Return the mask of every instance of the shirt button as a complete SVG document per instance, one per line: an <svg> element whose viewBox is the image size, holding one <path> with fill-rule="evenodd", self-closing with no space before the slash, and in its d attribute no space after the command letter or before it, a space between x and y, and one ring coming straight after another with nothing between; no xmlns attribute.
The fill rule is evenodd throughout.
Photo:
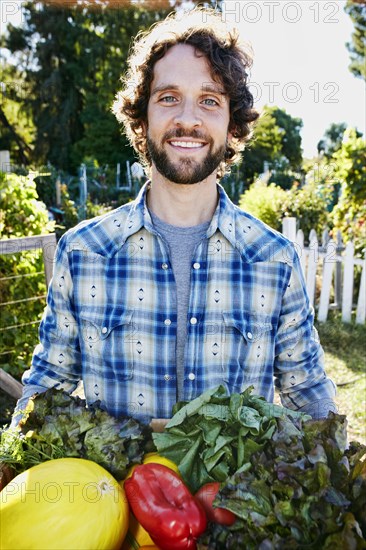
<svg viewBox="0 0 366 550"><path fill-rule="evenodd" d="M200 269L200 263L196 262L193 264L193 268L196 269Z"/></svg>
<svg viewBox="0 0 366 550"><path fill-rule="evenodd" d="M197 318L193 317L190 319L190 323L193 325L197 324Z"/></svg>
<svg viewBox="0 0 366 550"><path fill-rule="evenodd" d="M106 334L108 332L108 328L107 327L103 327L101 332L103 333L101 334Z"/></svg>
<svg viewBox="0 0 366 550"><path fill-rule="evenodd" d="M247 332L247 337L250 341L253 337L253 336L251 332Z"/></svg>
<svg viewBox="0 0 366 550"><path fill-rule="evenodd" d="M172 377L168 374L165 374L164 376L164 380L169 381L171 378Z"/></svg>
<svg viewBox="0 0 366 550"><path fill-rule="evenodd" d="M165 270L168 269L168 264L167 263L163 263L161 267L163 267L161 268Z"/></svg>
<svg viewBox="0 0 366 550"><path fill-rule="evenodd" d="M169 319L165 319L164 322L165 325L167 326L171 325L171 320Z"/></svg>
<svg viewBox="0 0 366 550"><path fill-rule="evenodd" d="M188 377L189 379L189 380L193 381L195 378L195 374L193 373L189 373Z"/></svg>

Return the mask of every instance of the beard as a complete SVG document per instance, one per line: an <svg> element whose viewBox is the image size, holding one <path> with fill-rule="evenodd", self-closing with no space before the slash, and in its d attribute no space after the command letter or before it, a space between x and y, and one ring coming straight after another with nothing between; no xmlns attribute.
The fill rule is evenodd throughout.
<svg viewBox="0 0 366 550"><path fill-rule="evenodd" d="M221 162L225 159L226 143L213 150L214 144L212 139L205 136L199 135L196 131L186 132L180 128L180 130L168 133L163 136L160 145L150 138L149 133L147 133L147 148L152 161L160 174L170 181L177 184L195 184L204 180L216 170ZM166 140L174 138L181 138L188 137L195 139L200 139L209 144L209 149L205 158L199 162L188 156L180 159L174 162L169 159L168 153L164 150L162 145Z"/></svg>

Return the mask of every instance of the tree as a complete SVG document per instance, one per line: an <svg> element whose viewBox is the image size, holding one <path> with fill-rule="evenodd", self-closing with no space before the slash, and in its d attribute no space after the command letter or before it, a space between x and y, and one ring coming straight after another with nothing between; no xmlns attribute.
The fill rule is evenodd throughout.
<svg viewBox="0 0 366 550"><path fill-rule="evenodd" d="M300 133L304 122L299 118L295 118L286 113L286 111L275 106L267 108L268 112L274 117L277 125L280 129L281 135L281 155L286 158L291 169L298 170L301 168L302 160L301 137Z"/></svg>
<svg viewBox="0 0 366 550"><path fill-rule="evenodd" d="M251 183L263 170L264 162L273 163L279 156L281 145L281 136L280 129L277 127L275 118L268 112L264 110L257 122L255 126L254 135L251 141L244 151L242 163L242 173L246 182Z"/></svg>
<svg viewBox="0 0 366 550"><path fill-rule="evenodd" d="M341 122L343 123L332 123L329 127L325 132L323 138L318 142L317 146L318 154L324 154L324 157L331 158L334 153L342 146L343 135L347 127L347 123Z"/></svg>
<svg viewBox="0 0 366 550"><path fill-rule="evenodd" d="M126 67L126 59L132 37L168 14L175 7L185 7L186 3L180 0L173 2L169 0L126 0L119 2L104 0L96 2L71 0L66 3L61 1L42 0L36 3L28 1L23 5L23 26L19 28L10 25L4 44L15 57L17 65L24 74L27 91L23 104L34 123L35 133L32 144L31 161L36 164L49 162L57 168L76 174L77 168L86 156L96 158L99 164L112 164L134 158L134 154L110 109L119 84L119 77ZM220 6L221 2L212 2L204 4Z"/></svg>
<svg viewBox="0 0 366 550"><path fill-rule="evenodd" d="M270 168L275 171L277 182L286 188L291 187L294 180L300 177L298 173L301 169L302 158L301 139L300 132L303 124L301 119L292 117L283 110L275 106L271 107L265 106L262 114L255 126L253 139L243 153L242 172L245 182L250 183L263 172L264 162L268 162ZM283 176L288 176L288 182Z"/></svg>
<svg viewBox="0 0 366 550"><path fill-rule="evenodd" d="M350 127L346 132L341 148L332 156L335 163L335 176L340 180L342 185L340 198L332 213L332 217L335 229L340 229L345 242L352 240L355 245L355 249L360 255L365 247L366 237L366 141L358 136L356 129Z"/></svg>
<svg viewBox="0 0 366 550"><path fill-rule="evenodd" d="M83 104L83 74L80 60L76 52L81 51L81 43L85 36L85 30L74 24L73 18L68 11L60 8L26 2L23 9L24 19L24 28L9 27L9 33L6 39L6 46L16 57L19 65L26 75L25 79L30 93L23 104L34 121L36 130L33 142L32 162L45 163L47 159L58 168L72 169L70 161L71 145L82 136L82 126L78 116ZM91 62L87 53L84 57L84 68L88 68Z"/></svg>
<svg viewBox="0 0 366 550"><path fill-rule="evenodd" d="M0 138L0 150L8 150L12 152L11 162L21 165L29 164L32 151L28 143L31 141L34 129L32 122L25 112L23 107L24 91L26 88L23 75L14 67L5 63L5 59L0 54L0 84L1 88L0 105L0 125L1 129Z"/></svg>
<svg viewBox="0 0 366 550"><path fill-rule="evenodd" d="M356 76L366 80L366 61L365 57L366 47L366 6L363 0L347 0L346 6L344 8L345 12L350 16L354 25L354 31L352 35L352 42L345 44L350 53L351 62L349 66L350 71Z"/></svg>

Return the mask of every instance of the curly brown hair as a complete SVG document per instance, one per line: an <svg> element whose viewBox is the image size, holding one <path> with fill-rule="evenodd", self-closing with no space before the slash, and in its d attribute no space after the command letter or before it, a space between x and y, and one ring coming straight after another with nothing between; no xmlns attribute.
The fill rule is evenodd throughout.
<svg viewBox="0 0 366 550"><path fill-rule="evenodd" d="M140 160L148 171L151 165L144 129L147 125L147 111L155 63L164 56L169 48L180 43L191 45L206 56L210 64L213 79L223 84L230 101L230 113L229 130L233 137L225 152L225 162L221 163L218 172L218 178L230 171L230 166L240 159L240 153L252 136L254 123L259 118L259 114L253 107L253 97L248 88L248 70L252 65L252 53L248 44L241 41L237 29L228 27L222 19L222 14L212 9L199 7L179 16L172 12L164 21L154 24L149 31L138 34L132 46L128 61L128 69L126 75L121 78L124 87L116 96L112 109L119 122L123 123L127 137L134 148L139 154Z"/></svg>

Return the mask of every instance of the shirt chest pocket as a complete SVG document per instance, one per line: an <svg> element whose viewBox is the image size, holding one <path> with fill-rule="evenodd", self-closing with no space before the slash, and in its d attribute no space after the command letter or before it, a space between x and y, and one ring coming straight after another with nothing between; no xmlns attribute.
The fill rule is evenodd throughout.
<svg viewBox="0 0 366 550"><path fill-rule="evenodd" d="M82 310L80 314L80 343L83 360L83 367L91 372L110 380L125 380L133 377L134 369L134 348L136 345L136 332L133 321L133 310L124 310L115 308L112 312L108 311L98 312L86 309Z"/></svg>
<svg viewBox="0 0 366 550"><path fill-rule="evenodd" d="M223 312L222 339L222 366L223 378L230 386L241 390L245 387L252 384L257 388L259 387L265 370L272 355L271 351L273 346L272 337L272 326L271 319L267 316L255 314L251 314L245 311L238 312Z"/></svg>

